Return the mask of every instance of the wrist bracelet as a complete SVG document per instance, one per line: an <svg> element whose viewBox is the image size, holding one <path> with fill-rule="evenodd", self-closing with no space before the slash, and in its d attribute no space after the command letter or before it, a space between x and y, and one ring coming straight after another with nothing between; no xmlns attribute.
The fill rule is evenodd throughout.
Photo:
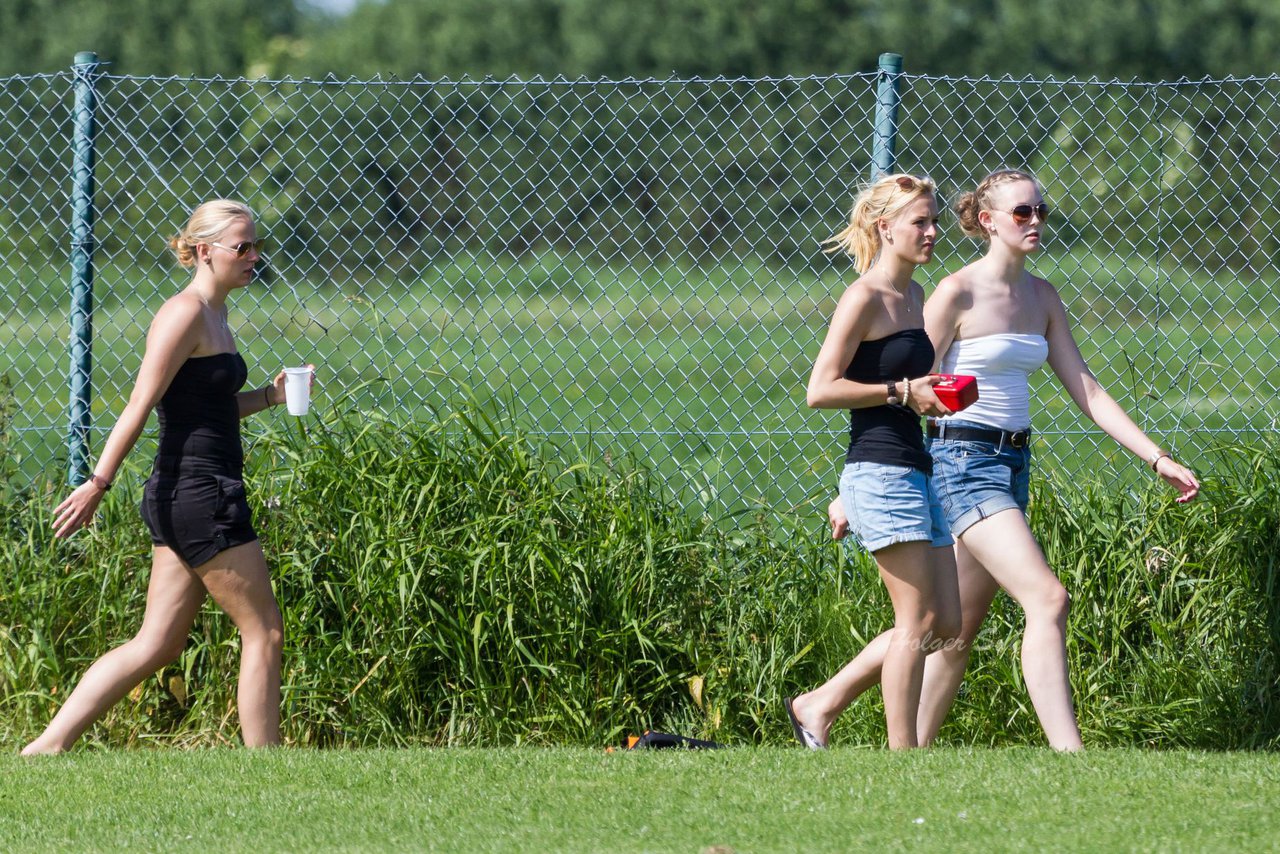
<svg viewBox="0 0 1280 854"><path fill-rule="evenodd" d="M264 394L264 399L266 407L269 408L272 406L269 395L270 386L263 388Z"/></svg>
<svg viewBox="0 0 1280 854"><path fill-rule="evenodd" d="M105 492L111 489L113 482L101 477L95 473L91 473L88 478L89 481Z"/></svg>
<svg viewBox="0 0 1280 854"><path fill-rule="evenodd" d="M1151 457L1150 465L1153 472L1157 471L1159 461L1162 459L1167 457L1172 459L1172 454L1168 452L1158 452Z"/></svg>
<svg viewBox="0 0 1280 854"><path fill-rule="evenodd" d="M905 390L903 400L903 405L910 409L910 405L912 397L912 392L910 384L910 378L904 377L903 381Z"/></svg>

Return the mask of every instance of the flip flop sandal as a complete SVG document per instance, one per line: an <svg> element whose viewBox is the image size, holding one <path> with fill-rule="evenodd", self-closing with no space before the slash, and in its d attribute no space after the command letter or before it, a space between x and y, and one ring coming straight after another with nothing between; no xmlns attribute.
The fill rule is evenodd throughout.
<svg viewBox="0 0 1280 854"><path fill-rule="evenodd" d="M802 745L811 750L827 750L827 745L822 742L815 736L801 725L793 710L792 698L784 698L785 708L792 727L794 736Z"/></svg>

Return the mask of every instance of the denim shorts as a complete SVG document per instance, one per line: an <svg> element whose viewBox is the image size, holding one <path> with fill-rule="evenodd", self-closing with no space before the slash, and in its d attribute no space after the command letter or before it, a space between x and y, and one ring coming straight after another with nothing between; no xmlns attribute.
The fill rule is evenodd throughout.
<svg viewBox="0 0 1280 854"><path fill-rule="evenodd" d="M958 537L975 523L1005 510L1016 508L1025 513L1028 505L1031 447L1015 448L989 442L947 439L927 439L928 446L934 462L935 487L941 501L952 535ZM988 425L948 419L947 426L993 429Z"/></svg>
<svg viewBox="0 0 1280 854"><path fill-rule="evenodd" d="M874 552L893 544L928 540L935 547L950 546L954 541L947 531L945 517L929 476L914 467L870 462L847 463L839 479L839 494L849 521L850 531L867 551Z"/></svg>

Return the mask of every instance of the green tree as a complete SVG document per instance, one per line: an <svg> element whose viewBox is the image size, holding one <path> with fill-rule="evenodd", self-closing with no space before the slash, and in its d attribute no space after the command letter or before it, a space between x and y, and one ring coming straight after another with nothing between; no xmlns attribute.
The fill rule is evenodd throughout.
<svg viewBox="0 0 1280 854"><path fill-rule="evenodd" d="M94 0L8 0L0 4L0 75L65 71L77 51L94 50L114 74L157 75L240 76L267 54L273 39L297 33L302 18L293 0L204 0L195 4L177 0L114 0L110 4Z"/></svg>

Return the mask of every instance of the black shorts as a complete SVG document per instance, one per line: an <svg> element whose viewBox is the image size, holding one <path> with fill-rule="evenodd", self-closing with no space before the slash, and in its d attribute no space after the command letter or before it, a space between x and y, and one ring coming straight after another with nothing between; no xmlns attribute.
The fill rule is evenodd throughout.
<svg viewBox="0 0 1280 854"><path fill-rule="evenodd" d="M153 544L168 546L191 568L207 562L224 550L257 540L242 480L236 473L201 473L162 471L158 468L145 483L140 509L142 517L150 532Z"/></svg>

